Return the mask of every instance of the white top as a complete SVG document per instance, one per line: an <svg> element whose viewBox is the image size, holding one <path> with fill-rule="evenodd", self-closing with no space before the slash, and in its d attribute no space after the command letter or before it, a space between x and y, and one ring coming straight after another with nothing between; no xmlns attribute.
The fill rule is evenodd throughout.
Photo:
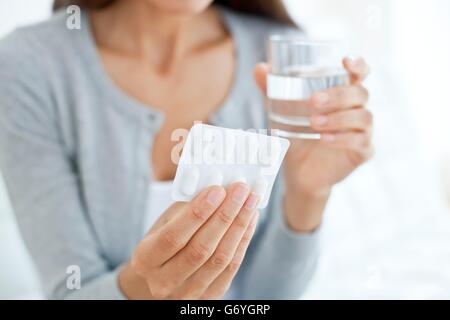
<svg viewBox="0 0 450 320"><path fill-rule="evenodd" d="M173 182L173 180L166 181L153 181L149 185L147 203L147 208L146 213L144 218L143 229L143 234L145 235L158 219L174 202L171 197L171 193Z"/></svg>

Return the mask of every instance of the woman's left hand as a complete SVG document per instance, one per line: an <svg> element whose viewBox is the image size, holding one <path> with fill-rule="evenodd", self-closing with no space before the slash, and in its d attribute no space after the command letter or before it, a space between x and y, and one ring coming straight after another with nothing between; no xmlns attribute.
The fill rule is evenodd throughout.
<svg viewBox="0 0 450 320"><path fill-rule="evenodd" d="M286 185L285 204L286 219L292 229L300 231L311 231L318 227L322 219L323 210L333 186L344 179L352 172L370 158L373 153L371 138L373 119L371 112L364 107L367 103L369 97L368 90L362 86L363 80L367 77L369 69L363 58L353 59L346 58L343 63L350 75L351 82L350 86L332 88L322 92L315 93L311 98L311 103L317 110L311 118L311 127L321 134L321 140L317 141L305 140L291 140L291 147L286 156L285 163L285 181ZM265 92L266 88L266 78L269 68L267 64L259 64L255 69L255 78L260 88Z"/></svg>

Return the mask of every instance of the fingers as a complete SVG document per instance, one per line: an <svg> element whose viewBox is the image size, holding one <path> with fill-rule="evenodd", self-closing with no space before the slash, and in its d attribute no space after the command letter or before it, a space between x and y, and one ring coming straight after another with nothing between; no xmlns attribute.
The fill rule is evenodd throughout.
<svg viewBox="0 0 450 320"><path fill-rule="evenodd" d="M258 64L257 64L254 70L254 77L257 84L260 89L263 93L266 93L267 88L267 84L266 79L267 79L267 75L269 72L269 68L268 64L264 63L260 63Z"/></svg>
<svg viewBox="0 0 450 320"><path fill-rule="evenodd" d="M148 234L141 242L137 248L132 260L135 268L141 275L145 275L146 270L153 266L154 267L162 265L186 245L199 228L203 225L222 203L225 198L226 194L225 190L221 187L217 186L212 186L199 194L196 198L183 208L182 212L175 215L174 218L159 228L156 232ZM168 210L176 210L176 204Z"/></svg>
<svg viewBox="0 0 450 320"><path fill-rule="evenodd" d="M256 213L256 208L259 198L256 194L252 193L247 200L237 217L220 242L211 258L202 266L189 278L188 278L179 291L174 297L178 299L195 299L200 298L209 286L225 269L232 261L248 227Z"/></svg>
<svg viewBox="0 0 450 320"><path fill-rule="evenodd" d="M254 234L256 229L257 223L260 213L256 212L251 221L245 233L240 242L233 259L223 272L214 280L202 296L201 299L221 299L228 290L242 263L249 245Z"/></svg>
<svg viewBox="0 0 450 320"><path fill-rule="evenodd" d="M355 158L351 160L354 160L359 164L364 162L369 159L373 156L373 147L371 141L371 134L368 132L346 132L344 133L328 133L322 134L321 141L324 144L330 147L342 149L350 150L355 152Z"/></svg>
<svg viewBox="0 0 450 320"><path fill-rule="evenodd" d="M184 211L184 207L188 204L181 202L174 202L169 208L169 209L164 212L157 220L152 226L148 232L149 233L153 232L159 229L174 218L179 212Z"/></svg>
<svg viewBox="0 0 450 320"><path fill-rule="evenodd" d="M361 84L369 74L369 68L363 58L346 58L343 62L344 66L347 70L349 72L351 85L347 86L339 86L323 91L314 93L311 97L310 100L312 106L320 110L347 109L355 107L363 106L369 101L369 91L363 86ZM255 73L262 73L263 67L259 66L255 69Z"/></svg>
<svg viewBox="0 0 450 320"><path fill-rule="evenodd" d="M345 58L343 62L344 66L347 70L349 72L350 76L351 83L356 85L361 83L366 79L369 74L370 70L369 67L363 58L357 58L347 57L349 58Z"/></svg>
<svg viewBox="0 0 450 320"><path fill-rule="evenodd" d="M335 87L321 92L317 92L313 94L310 100L313 107L317 108L318 110L322 110L327 111L339 109L347 109L364 105L368 102L369 96L368 90L364 87L360 85L352 85L354 86Z"/></svg>
<svg viewBox="0 0 450 320"><path fill-rule="evenodd" d="M367 76L369 72L369 68L362 58L352 59L347 57L344 61L344 65L351 77L352 85L348 86L332 88L322 92L315 93L311 98L311 104L320 111L311 116L311 125L314 129L322 134L321 142L328 146L355 151L355 158L362 161L371 157L373 153L373 149L371 143L371 136L373 124L373 116L371 112L362 107L367 104L369 97L369 91L360 84Z"/></svg>
<svg viewBox="0 0 450 320"><path fill-rule="evenodd" d="M373 123L373 116L371 112L366 109L362 108L355 108L353 109L345 110L327 114L316 114L311 117L311 127L319 132L332 131L346 131L348 130L371 131Z"/></svg>
<svg viewBox="0 0 450 320"><path fill-rule="evenodd" d="M224 235L232 224L238 214L249 196L250 188L247 184L237 183L230 186L227 191L227 196L221 205L211 217L198 231L184 248L162 266L160 274L160 277L164 279L171 279L169 286L178 287L190 276L202 266L212 256Z"/></svg>

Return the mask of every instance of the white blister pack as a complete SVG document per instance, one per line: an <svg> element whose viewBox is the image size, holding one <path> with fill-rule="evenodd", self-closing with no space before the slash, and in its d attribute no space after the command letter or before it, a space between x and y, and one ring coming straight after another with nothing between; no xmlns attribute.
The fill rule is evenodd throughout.
<svg viewBox="0 0 450 320"><path fill-rule="evenodd" d="M259 209L266 208L275 180L290 143L287 139L267 135L254 132L217 127L203 124L195 124L190 130L179 161L177 170L173 185L172 196L173 201L189 201L206 188L213 185L220 185L225 187L235 182L244 182L251 186L252 190L260 196Z"/></svg>

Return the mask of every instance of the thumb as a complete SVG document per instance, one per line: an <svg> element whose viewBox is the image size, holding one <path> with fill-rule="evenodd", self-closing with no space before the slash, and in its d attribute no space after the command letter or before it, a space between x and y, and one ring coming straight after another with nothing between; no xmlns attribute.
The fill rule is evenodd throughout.
<svg viewBox="0 0 450 320"><path fill-rule="evenodd" d="M258 64L257 64L254 70L254 77L257 84L260 89L263 93L266 93L267 85L267 80L266 82L267 75L269 72L269 65L266 63L260 63Z"/></svg>

